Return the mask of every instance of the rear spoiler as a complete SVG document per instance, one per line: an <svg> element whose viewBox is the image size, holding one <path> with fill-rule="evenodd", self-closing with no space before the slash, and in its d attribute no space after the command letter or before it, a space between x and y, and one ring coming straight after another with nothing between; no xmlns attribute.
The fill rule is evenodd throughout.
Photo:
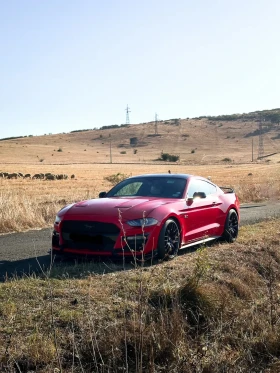
<svg viewBox="0 0 280 373"><path fill-rule="evenodd" d="M219 188L223 190L224 193L234 193L234 189L229 187L227 187L219 186Z"/></svg>

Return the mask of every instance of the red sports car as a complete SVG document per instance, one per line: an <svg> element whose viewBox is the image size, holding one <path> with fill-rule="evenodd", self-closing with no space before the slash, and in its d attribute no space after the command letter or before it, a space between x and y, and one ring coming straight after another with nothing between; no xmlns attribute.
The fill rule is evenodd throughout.
<svg viewBox="0 0 280 373"><path fill-rule="evenodd" d="M161 259L175 257L179 249L220 238L232 243L237 238L239 226L239 199L231 188L219 187L203 177L184 174L167 174L153 174L137 176L126 179L115 186L108 192L101 192L98 199L87 200L66 206L59 211L55 220L52 241L53 252L103 256L156 256Z"/></svg>

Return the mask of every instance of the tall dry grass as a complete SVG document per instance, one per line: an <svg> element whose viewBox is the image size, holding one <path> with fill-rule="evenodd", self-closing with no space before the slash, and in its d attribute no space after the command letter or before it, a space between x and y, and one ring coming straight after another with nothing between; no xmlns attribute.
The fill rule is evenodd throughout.
<svg viewBox="0 0 280 373"><path fill-rule="evenodd" d="M29 166L21 167L22 173L47 172L75 174L75 180L58 180L54 181L19 179L15 180L0 179L0 233L47 227L51 226L57 211L66 204L90 198L96 198L99 192L109 190L112 186L111 181L117 175L135 175L147 173L154 173L167 172L169 167L172 173L187 173L199 175L206 177L210 176L212 181L218 185L233 187L238 195L241 202L253 202L280 198L280 165L240 165L232 166L202 165L198 166L168 165L123 165L109 164L101 165L91 165L85 164L81 165L56 166L51 169L45 166L34 168Z"/></svg>
<svg viewBox="0 0 280 373"><path fill-rule="evenodd" d="M0 370L4 372L105 372L211 372L215 373L230 372L275 372L279 371L280 331L279 302L278 289L280 284L279 219L241 229L239 242L232 244L219 244L180 256L173 261L151 266L147 264L134 269L129 263L125 263L124 270L117 272L114 263L90 263L54 265L49 271L23 279L14 279L0 284Z"/></svg>
<svg viewBox="0 0 280 373"><path fill-rule="evenodd" d="M271 200L280 200L280 184L279 180L270 179L265 181L259 181L247 183L246 182L234 185L233 187L239 198L242 203L247 202L257 202Z"/></svg>
<svg viewBox="0 0 280 373"><path fill-rule="evenodd" d="M89 198L91 197L87 191L83 194L73 190L69 190L64 195L63 191L60 195L54 195L47 190L49 189L44 190L44 188L35 185L30 188L17 188L7 185L7 187L0 189L0 233L4 233L16 231L21 231L30 229L43 228L51 226L58 211L67 204Z"/></svg>

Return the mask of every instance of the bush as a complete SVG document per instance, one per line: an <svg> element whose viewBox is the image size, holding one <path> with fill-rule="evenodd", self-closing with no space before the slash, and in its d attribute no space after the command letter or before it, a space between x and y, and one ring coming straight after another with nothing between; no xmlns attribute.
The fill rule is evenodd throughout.
<svg viewBox="0 0 280 373"><path fill-rule="evenodd" d="M160 159L164 161L167 161L168 159L169 154L167 153L163 153L162 152L161 157Z"/></svg>
<svg viewBox="0 0 280 373"><path fill-rule="evenodd" d="M61 147L56 151L61 152L63 151Z"/></svg>
<svg viewBox="0 0 280 373"><path fill-rule="evenodd" d="M116 173L118 174L114 174L104 177L104 181L105 180L112 184L113 186L117 184L123 180L128 178L130 176L122 173Z"/></svg>
<svg viewBox="0 0 280 373"><path fill-rule="evenodd" d="M27 137L25 136L16 136L18 137L13 137L1 138L0 141L9 140L17 139ZM32 137L34 135L29 135L29 137Z"/></svg>
<svg viewBox="0 0 280 373"><path fill-rule="evenodd" d="M226 162L232 162L231 158L225 157L227 158L225 158L221 161Z"/></svg>
<svg viewBox="0 0 280 373"><path fill-rule="evenodd" d="M175 162L179 160L179 156L175 155L169 155L169 159L167 159L171 162Z"/></svg>
<svg viewBox="0 0 280 373"><path fill-rule="evenodd" d="M174 162L178 161L180 157L176 155L172 155L168 153L162 153L160 159L161 160L165 161Z"/></svg>
<svg viewBox="0 0 280 373"><path fill-rule="evenodd" d="M137 137L134 137L130 138L130 145L133 146L137 145L138 141L138 138Z"/></svg>
<svg viewBox="0 0 280 373"><path fill-rule="evenodd" d="M114 129L117 128L128 127L128 124L123 124L119 125L115 124L116 125L112 125L104 126L100 127L99 130Z"/></svg>
<svg viewBox="0 0 280 373"><path fill-rule="evenodd" d="M192 149L191 152L191 154L194 154L195 153L195 149Z"/></svg>
<svg viewBox="0 0 280 373"><path fill-rule="evenodd" d="M234 115L226 115L214 116L204 117L207 118L208 120L217 121L233 121L238 120L242 117L241 116L237 114L232 114Z"/></svg>
<svg viewBox="0 0 280 373"><path fill-rule="evenodd" d="M134 149L133 153L136 154L137 154L137 149Z"/></svg>
<svg viewBox="0 0 280 373"><path fill-rule="evenodd" d="M92 129L91 129L83 129L79 130L75 130L69 132L71 133L79 132L92 131Z"/></svg>
<svg viewBox="0 0 280 373"><path fill-rule="evenodd" d="M126 154L126 151L121 151L120 154Z"/></svg>

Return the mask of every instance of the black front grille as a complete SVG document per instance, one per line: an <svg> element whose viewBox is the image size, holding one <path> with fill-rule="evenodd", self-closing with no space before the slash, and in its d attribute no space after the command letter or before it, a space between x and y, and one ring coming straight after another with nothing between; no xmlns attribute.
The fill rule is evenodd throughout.
<svg viewBox="0 0 280 373"><path fill-rule="evenodd" d="M90 221L63 221L61 231L63 242L64 242L63 246L68 248L77 249L85 249L97 251L103 251L112 250L115 244L117 237L119 236L120 230L116 225L109 223L105 223Z"/></svg>

